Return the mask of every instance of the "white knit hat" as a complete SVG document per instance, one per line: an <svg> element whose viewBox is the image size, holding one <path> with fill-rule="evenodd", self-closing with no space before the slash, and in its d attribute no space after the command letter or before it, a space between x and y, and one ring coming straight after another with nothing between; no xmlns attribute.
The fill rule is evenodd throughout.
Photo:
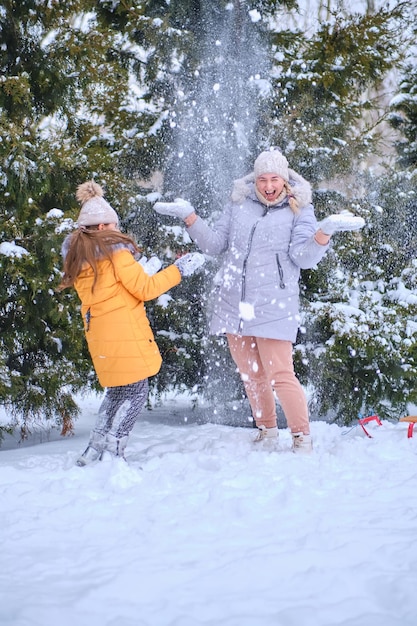
<svg viewBox="0 0 417 626"><path fill-rule="evenodd" d="M76 194L76 199L80 202L82 206L77 222L78 226L96 226L100 224L106 224L119 223L119 219L117 213L103 197L104 193L100 185L91 180L78 186Z"/></svg>
<svg viewBox="0 0 417 626"><path fill-rule="evenodd" d="M285 156L277 149L274 149L262 152L255 161L254 168L255 179L263 174L269 173L276 174L288 182L289 180L289 175L288 162Z"/></svg>

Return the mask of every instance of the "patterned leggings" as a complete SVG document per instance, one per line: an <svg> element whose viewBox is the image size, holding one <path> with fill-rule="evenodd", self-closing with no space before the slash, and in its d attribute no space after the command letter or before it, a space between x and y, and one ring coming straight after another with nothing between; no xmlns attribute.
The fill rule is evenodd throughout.
<svg viewBox="0 0 417 626"><path fill-rule="evenodd" d="M142 410L147 398L148 392L148 379L144 379L132 384L121 386L107 388L105 397L100 407L98 416L92 432L104 436L108 433L112 434L118 439L129 435L134 425Z"/></svg>

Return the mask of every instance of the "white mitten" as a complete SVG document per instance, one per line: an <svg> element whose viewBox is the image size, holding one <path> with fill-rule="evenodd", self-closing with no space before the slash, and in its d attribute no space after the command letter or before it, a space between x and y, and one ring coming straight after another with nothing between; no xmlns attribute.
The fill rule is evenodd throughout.
<svg viewBox="0 0 417 626"><path fill-rule="evenodd" d="M142 266L144 270L149 276L153 276L155 274L161 269L162 263L155 255L148 260L146 257L142 257L139 262Z"/></svg>
<svg viewBox="0 0 417 626"><path fill-rule="evenodd" d="M153 207L156 212L160 214L185 219L194 212L193 206L187 201L178 197L174 202L156 202Z"/></svg>
<svg viewBox="0 0 417 626"><path fill-rule="evenodd" d="M365 226L365 221L363 218L356 216L349 212L345 211L338 214L334 214L327 217L320 222L318 224L319 229L326 235L330 236L337 232L346 231L354 231L359 230Z"/></svg>
<svg viewBox="0 0 417 626"><path fill-rule="evenodd" d="M197 252L195 253L188 253L176 260L174 263L178 268L182 276L189 276L192 274L204 264L205 258L203 254Z"/></svg>

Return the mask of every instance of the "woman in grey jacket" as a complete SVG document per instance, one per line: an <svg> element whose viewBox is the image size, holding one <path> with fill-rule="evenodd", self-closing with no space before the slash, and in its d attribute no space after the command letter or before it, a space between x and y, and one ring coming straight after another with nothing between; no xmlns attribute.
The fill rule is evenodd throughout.
<svg viewBox="0 0 417 626"><path fill-rule="evenodd" d="M310 183L288 167L287 159L277 149L261 153L255 161L253 173L235 183L231 198L222 215L212 228L197 215L189 202L179 199L172 203L157 202L153 207L158 213L183 218L189 234L203 252L212 255L224 254L218 283L210 329L213 334L226 334L231 354L237 366L247 394L258 430L256 441L278 438L275 398L274 391L278 398L292 434L294 452L311 453L312 445L307 404L304 392L294 372L292 351L299 325L299 284L300 270L314 267L322 258L328 248L330 237L335 231L356 230L363 227L364 220L349 213L343 213L330 216L318 224L315 218Z"/></svg>

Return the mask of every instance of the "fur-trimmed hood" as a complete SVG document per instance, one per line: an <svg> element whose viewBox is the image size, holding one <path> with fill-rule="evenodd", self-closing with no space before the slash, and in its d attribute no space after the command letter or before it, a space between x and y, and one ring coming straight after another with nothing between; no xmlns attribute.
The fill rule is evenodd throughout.
<svg viewBox="0 0 417 626"><path fill-rule="evenodd" d="M294 197L300 209L312 203L312 192L310 183L302 177L302 176L291 169L289 169L289 183L293 192ZM243 202L249 195L255 195L255 174L253 172L240 179L235 179L231 195L232 202L238 204ZM266 205L270 204L265 200Z"/></svg>

